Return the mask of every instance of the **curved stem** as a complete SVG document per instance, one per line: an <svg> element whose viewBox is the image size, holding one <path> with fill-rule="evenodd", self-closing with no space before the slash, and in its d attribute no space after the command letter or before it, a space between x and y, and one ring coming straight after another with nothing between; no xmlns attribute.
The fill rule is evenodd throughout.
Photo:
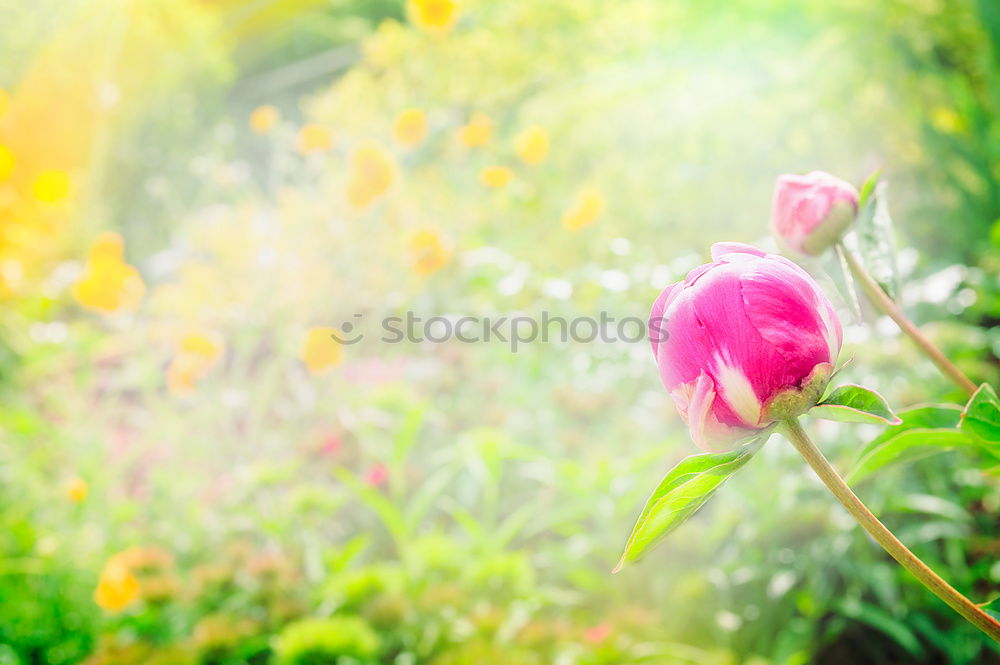
<svg viewBox="0 0 1000 665"><path fill-rule="evenodd" d="M1000 643L1000 623L952 587L925 564L890 532L852 491L822 453L810 439L796 419L783 421L782 431L837 499L869 534L898 562L921 582L927 588L962 616L996 641Z"/></svg>
<svg viewBox="0 0 1000 665"><path fill-rule="evenodd" d="M838 243L837 248L842 254L852 273L861 285L871 302L894 321L901 329L939 369L947 377L970 395L975 393L977 386L936 347L932 342L928 340L866 270L858 259L843 243Z"/></svg>

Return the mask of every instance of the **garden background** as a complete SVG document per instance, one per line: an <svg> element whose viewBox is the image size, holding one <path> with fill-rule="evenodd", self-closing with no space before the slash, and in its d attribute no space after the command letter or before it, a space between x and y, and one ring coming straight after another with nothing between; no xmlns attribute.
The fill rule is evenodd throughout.
<svg viewBox="0 0 1000 665"><path fill-rule="evenodd" d="M659 290L705 260L711 242L734 240L766 245L771 191L778 174L823 169L858 184L882 167L897 227L902 303L931 338L977 383L1000 379L1000 5L994 0L730 0L511 1L282 0L0 0L0 664L332 664L462 665L999 663L1000 650L896 567L831 499L785 441L777 438L701 512L640 563L610 575L643 499L667 469L694 449L659 380L647 343L537 341L512 350L503 343L383 343L375 333L352 345L330 339L393 314L645 318ZM957 587L983 602L1000 594L1000 481L956 451L889 470L855 488L897 535ZM885 319L844 307L846 375L901 405L964 398ZM814 432L835 465L848 468L867 439L865 430L826 422Z"/></svg>

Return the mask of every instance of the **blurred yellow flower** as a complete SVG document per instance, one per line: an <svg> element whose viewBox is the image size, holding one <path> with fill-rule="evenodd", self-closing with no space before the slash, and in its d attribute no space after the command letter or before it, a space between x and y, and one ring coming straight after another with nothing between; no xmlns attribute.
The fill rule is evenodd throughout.
<svg viewBox="0 0 1000 665"><path fill-rule="evenodd" d="M120 612L134 602L139 599L140 587L138 579L133 575L128 566L112 557L105 566L99 579L94 595L94 602L103 609L110 612Z"/></svg>
<svg viewBox="0 0 1000 665"><path fill-rule="evenodd" d="M445 267L450 261L453 255L452 240L434 228L423 228L415 231L410 235L407 244L411 259L410 263L413 271L418 274L429 275Z"/></svg>
<svg viewBox="0 0 1000 665"><path fill-rule="evenodd" d="M88 484L82 478L76 477L69 481L66 486L66 495L73 503L79 503L85 500L88 494Z"/></svg>
<svg viewBox="0 0 1000 665"><path fill-rule="evenodd" d="M321 374L341 362L343 354L341 344L333 336L340 333L337 329L329 327L313 327L307 331L300 349L300 358L312 374Z"/></svg>
<svg viewBox="0 0 1000 665"><path fill-rule="evenodd" d="M180 352L199 356L205 359L206 362L213 364L217 361L224 349L224 343L221 335L215 331L207 330L196 332L190 332L183 336L180 342L179 347Z"/></svg>
<svg viewBox="0 0 1000 665"><path fill-rule="evenodd" d="M167 389L174 395L186 395L192 393L205 375L218 361L224 350L224 343L221 335L214 331L205 330L196 332L190 332L183 336L178 345L178 352L166 369Z"/></svg>
<svg viewBox="0 0 1000 665"><path fill-rule="evenodd" d="M411 21L423 30L434 34L443 35L451 30L459 16L459 6L457 0L407 0L407 12Z"/></svg>
<svg viewBox="0 0 1000 665"><path fill-rule="evenodd" d="M483 169L480 173L480 180L484 185L494 188L500 188L505 186L509 183L513 176L511 169L498 165L491 165Z"/></svg>
<svg viewBox="0 0 1000 665"><path fill-rule="evenodd" d="M468 123L460 128L458 136L461 143L469 147L478 147L487 143L491 137L492 131L492 122L489 116L481 112L475 112L471 117Z"/></svg>
<svg viewBox="0 0 1000 665"><path fill-rule="evenodd" d="M538 164L544 160L549 150L549 136L545 129L537 125L533 125L522 131L515 139L515 151L524 163L530 165L534 165Z"/></svg>
<svg viewBox="0 0 1000 665"><path fill-rule="evenodd" d="M155 547L132 547L118 553L109 558L102 570L94 596L97 605L110 612L119 612L144 596L152 601L163 594L164 586L163 582L172 578L173 557L170 553ZM143 587L149 582L149 590Z"/></svg>
<svg viewBox="0 0 1000 665"><path fill-rule="evenodd" d="M333 147L333 140L332 135L329 129L321 125L314 123L309 123L302 126L297 134L296 143L297 150L302 154L307 154L329 150Z"/></svg>
<svg viewBox="0 0 1000 665"><path fill-rule="evenodd" d="M573 204L564 214L562 218L562 225L566 230L577 231L595 222L604 209L605 203L603 194L594 187L582 189L578 194Z"/></svg>
<svg viewBox="0 0 1000 665"><path fill-rule="evenodd" d="M394 125L394 131L396 139L399 143L407 147L414 147L422 142L427 134L427 121L426 114L420 108L408 108L397 115Z"/></svg>
<svg viewBox="0 0 1000 665"><path fill-rule="evenodd" d="M0 144L0 183L8 179L14 168L15 162L14 155L6 145Z"/></svg>
<svg viewBox="0 0 1000 665"><path fill-rule="evenodd" d="M68 198L70 191L70 181L69 176L65 171L57 170L47 170L40 173L33 182L32 188L32 192L35 198L40 201L50 203L56 203Z"/></svg>
<svg viewBox="0 0 1000 665"><path fill-rule="evenodd" d="M375 143L369 143L355 150L351 158L350 174L347 186L347 195L352 204L358 207L364 207L386 192L393 182L395 166L392 156L381 146Z"/></svg>
<svg viewBox="0 0 1000 665"><path fill-rule="evenodd" d="M262 105L254 110L250 116L249 123L252 130L258 134L267 134L277 125L281 117L280 111L276 107L269 105Z"/></svg>
<svg viewBox="0 0 1000 665"><path fill-rule="evenodd" d="M957 112L950 108L944 107L937 107L932 110L930 116L932 125L939 131L943 133L957 133L963 131L964 127L964 123L962 118Z"/></svg>
<svg viewBox="0 0 1000 665"><path fill-rule="evenodd" d="M91 248L83 276L73 285L73 295L80 304L86 307L104 312L127 311L137 308L145 293L145 285L137 269L123 261L123 242L120 236L114 233L105 233L100 236Z"/></svg>
<svg viewBox="0 0 1000 665"><path fill-rule="evenodd" d="M9 110L11 104L11 100L10 95L6 89L0 88L0 119L3 119Z"/></svg>

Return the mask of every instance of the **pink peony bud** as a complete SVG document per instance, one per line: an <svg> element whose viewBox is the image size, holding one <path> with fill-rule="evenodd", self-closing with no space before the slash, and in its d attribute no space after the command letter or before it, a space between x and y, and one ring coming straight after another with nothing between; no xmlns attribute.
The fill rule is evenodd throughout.
<svg viewBox="0 0 1000 665"><path fill-rule="evenodd" d="M825 172L814 171L804 176L788 174L779 177L776 184L772 206L772 227L781 245L799 254L818 255L837 242L856 217L859 197L858 191L850 184Z"/></svg>
<svg viewBox="0 0 1000 665"><path fill-rule="evenodd" d="M842 331L838 315L815 281L806 272L788 259L739 243L717 243L712 248L713 262L693 269L684 280L666 288L653 305L649 325L649 335L662 380L689 427L694 443L708 451L722 450L774 422L799 415L817 402L832 374L841 345Z"/></svg>

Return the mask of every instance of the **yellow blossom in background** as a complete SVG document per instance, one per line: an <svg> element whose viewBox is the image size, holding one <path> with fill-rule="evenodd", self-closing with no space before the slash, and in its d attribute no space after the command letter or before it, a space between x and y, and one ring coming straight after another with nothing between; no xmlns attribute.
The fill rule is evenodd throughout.
<svg viewBox="0 0 1000 665"><path fill-rule="evenodd" d="M302 154L307 154L329 150L333 147L333 140L332 135L329 129L321 125L314 123L309 123L301 127L296 138L296 149Z"/></svg>
<svg viewBox="0 0 1000 665"><path fill-rule="evenodd" d="M206 362L213 364L218 360L224 349L224 343L221 335L214 331L206 330L198 332L191 332L183 336L179 344L179 349L181 353L197 355L205 359Z"/></svg>
<svg viewBox="0 0 1000 665"><path fill-rule="evenodd" d="M145 284L136 268L124 262L124 244L120 235L113 233L105 233L100 236L91 248L83 275L73 286L73 295L82 306L103 312L128 311L137 308L145 293Z"/></svg>
<svg viewBox="0 0 1000 665"><path fill-rule="evenodd" d="M930 114L931 124L939 131L943 133L957 133L964 130L964 124L963 120L959 114L951 108L943 107L937 107L932 110Z"/></svg>
<svg viewBox="0 0 1000 665"><path fill-rule="evenodd" d="M103 609L110 612L120 612L140 598L140 585L138 580L132 573L128 566L113 557L107 563L103 569L94 593L94 602Z"/></svg>
<svg viewBox="0 0 1000 665"><path fill-rule="evenodd" d="M492 136L492 122L489 116L481 112L477 112L472 115L467 124L460 128L458 135L460 142L466 146L471 147L478 147L486 144Z"/></svg>
<svg viewBox="0 0 1000 665"><path fill-rule="evenodd" d="M40 201L50 203L57 203L64 200L69 196L70 190L70 181L69 176L65 171L57 170L47 170L40 173L35 179L32 185L32 193L35 198Z"/></svg>
<svg viewBox="0 0 1000 665"><path fill-rule="evenodd" d="M173 577L174 558L170 553L155 547L132 547L118 553L109 558L102 570L94 595L94 599L97 605L110 612L119 612L138 600L145 598L154 601L163 594L165 581L169 582Z"/></svg>
<svg viewBox="0 0 1000 665"><path fill-rule="evenodd" d="M515 151L524 163L530 165L534 165L538 164L544 160L549 150L549 136L545 129L537 125L533 125L522 131L515 139Z"/></svg>
<svg viewBox="0 0 1000 665"><path fill-rule="evenodd" d="M313 327L307 331L300 349L300 358L312 374L323 373L341 362L343 354L341 344L332 336L340 333L336 328L326 327Z"/></svg>
<svg viewBox="0 0 1000 665"><path fill-rule="evenodd" d="M573 204L564 214L562 218L562 226L566 229L572 231L579 230L595 222L604 209L605 203L603 194L595 188L585 188L579 192Z"/></svg>
<svg viewBox="0 0 1000 665"><path fill-rule="evenodd" d="M445 267L451 260L453 252L451 239L436 229L429 228L415 230L409 237L407 244L410 255L410 264L413 272L423 275L431 274Z"/></svg>
<svg viewBox="0 0 1000 665"><path fill-rule="evenodd" d="M281 116L280 112L276 107L269 105L262 105L254 110L250 116L249 123L252 130L258 134L266 134L273 130L280 120Z"/></svg>
<svg viewBox="0 0 1000 665"><path fill-rule="evenodd" d="M82 478L76 477L69 481L66 486L66 494L69 499L75 503L79 503L85 500L89 492L88 484Z"/></svg>
<svg viewBox="0 0 1000 665"><path fill-rule="evenodd" d="M186 395L192 393L206 374L218 361L224 350L224 344L221 335L213 331L189 332L182 337L178 345L178 352L166 369L167 389L174 395Z"/></svg>
<svg viewBox="0 0 1000 665"><path fill-rule="evenodd" d="M485 168L480 172L480 180L484 185L494 188L500 188L505 186L509 183L513 176L511 169L498 165L493 165Z"/></svg>
<svg viewBox="0 0 1000 665"><path fill-rule="evenodd" d="M408 108L397 115L394 125L394 133L397 141L402 145L408 147L414 147L422 142L427 134L427 121L426 114L420 108Z"/></svg>
<svg viewBox="0 0 1000 665"><path fill-rule="evenodd" d="M15 159L13 154L8 147L0 143L0 182L7 180L10 176L14 168L15 163Z"/></svg>
<svg viewBox="0 0 1000 665"><path fill-rule="evenodd" d="M433 34L442 35L450 31L456 22L460 13L458 2L454 0L407 0L407 13L411 21L420 28Z"/></svg>
<svg viewBox="0 0 1000 665"><path fill-rule="evenodd" d="M0 121L4 118L9 110L11 102L10 95L6 89L0 88Z"/></svg>
<svg viewBox="0 0 1000 665"><path fill-rule="evenodd" d="M393 182L395 168L392 156L382 147L375 143L370 143L359 148L353 153L350 162L350 172L347 188L347 195L352 204L358 207L364 207L386 192Z"/></svg>

